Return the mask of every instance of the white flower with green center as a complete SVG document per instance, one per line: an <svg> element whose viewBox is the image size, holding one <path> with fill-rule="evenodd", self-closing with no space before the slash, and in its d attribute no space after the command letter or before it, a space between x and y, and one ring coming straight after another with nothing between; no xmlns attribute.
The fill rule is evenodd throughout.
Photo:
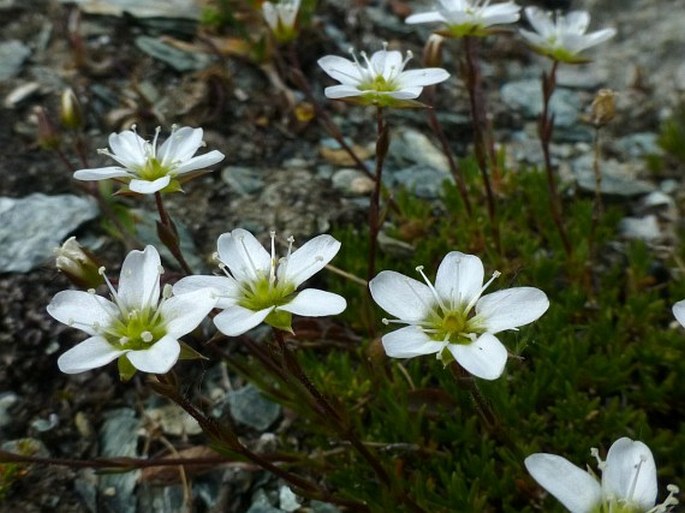
<svg viewBox="0 0 685 513"><path fill-rule="evenodd" d="M130 190L142 194L151 194L164 190L169 192L180 190L182 181L189 179L197 172L224 160L224 155L216 149L201 155L193 156L203 144L203 129L189 127L173 128L169 137L158 149L157 142L160 131L159 126L151 143L138 136L134 127L118 134L113 133L108 137L111 150L105 149L97 150L102 154L107 155L121 165L77 170L74 174L75 179L86 181L113 179L127 183Z"/></svg>
<svg viewBox="0 0 685 513"><path fill-rule="evenodd" d="M495 273L487 283L483 284L484 270L481 260L476 256L454 251L447 254L439 266L434 287L425 275L421 266L417 268L425 283L393 271L381 271L369 284L371 295L377 304L396 319L383 321L387 324L396 323L409 325L382 336L382 343L387 355L396 358L407 358L434 353L446 364L454 358L462 367L475 376L490 380L498 378L502 374L508 355L507 351L495 335L499 332L516 328L536 320L549 308L549 302L543 291L530 287L510 288L482 296L483 292L500 273Z"/></svg>
<svg viewBox="0 0 685 513"><path fill-rule="evenodd" d="M404 59L400 51L387 51L387 44L383 49L376 52L369 58L365 52L360 53L363 63L358 60L351 48L352 60L330 55L318 59L319 66L330 76L342 84L328 87L323 91L327 97L333 99L351 98L364 103L382 107L393 106L402 106L402 102L417 98L425 86L436 84L449 78L449 73L441 68L428 68L404 71L405 66L413 56L409 51Z"/></svg>
<svg viewBox="0 0 685 513"><path fill-rule="evenodd" d="M118 359L120 375L124 379L130 379L137 369L144 372L160 374L167 373L179 358L181 347L178 339L196 328L212 309L217 301L210 290L199 290L189 294L171 296L171 287L167 286L160 298L160 275L162 271L159 254L153 246L147 246L144 251L132 250L123 261L117 291L101 271L109 288L112 300L96 295L94 291L90 292L69 290L57 293L47 307L48 313L58 321L86 332L90 337L58 357L58 365L61 371L68 374L76 374L99 367Z"/></svg>
<svg viewBox="0 0 685 513"><path fill-rule="evenodd" d="M266 0L262 5L262 10L265 21L276 38L281 43L285 43L292 40L297 35L296 24L295 26L300 5L300 0L282 0L275 4Z"/></svg>
<svg viewBox="0 0 685 513"><path fill-rule="evenodd" d="M442 23L446 25L446 30L439 32L443 35L454 37L473 36L483 36L489 34L492 26L513 23L519 20L521 7L512 1L491 5L491 0L439 0L435 10L411 15L405 20L408 24L431 23Z"/></svg>
<svg viewBox="0 0 685 513"><path fill-rule="evenodd" d="M673 496L678 493L678 488L672 484L667 487L669 494L663 503L655 505L657 494L657 476L655 463L651 451L644 443L624 437L613 443L608 452L606 461L602 461L599 457L597 449L592 449L591 454L597 459L601 473L601 483L593 473L584 471L561 456L545 453L534 454L525 458L525 466L536 481L567 508L572 513L663 513L670 510L679 501Z"/></svg>
<svg viewBox="0 0 685 513"><path fill-rule="evenodd" d="M535 7L527 7L524 12L534 31L520 29L521 34L534 50L559 62L572 63L586 62L588 60L577 55L586 49L606 41L616 34L616 29L608 28L586 34L590 21L590 14L585 11L572 11L565 14L548 12Z"/></svg>
<svg viewBox="0 0 685 513"><path fill-rule="evenodd" d="M337 294L311 288L297 291L298 287L328 264L340 249L340 242L329 235L320 235L310 240L296 251L292 251L293 239L289 238L289 248L286 256L278 259L275 249L275 233L271 233L271 249L270 254L249 231L237 229L223 234L218 238L218 259L225 276L190 276L182 279L173 286L174 293L183 294L210 287L218 298L216 307L224 310L214 317L214 323L221 332L229 336L238 336L264 322L278 329L291 330L292 314L313 317L340 314L346 307L346 300Z"/></svg>

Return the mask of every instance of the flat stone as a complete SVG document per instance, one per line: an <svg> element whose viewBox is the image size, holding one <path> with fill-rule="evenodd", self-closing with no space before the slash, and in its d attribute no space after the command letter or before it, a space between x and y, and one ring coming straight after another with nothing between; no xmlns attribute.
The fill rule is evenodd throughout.
<svg viewBox="0 0 685 513"><path fill-rule="evenodd" d="M63 3L77 4L80 10L88 14L116 16L122 16L125 11L138 18L174 18L198 20L202 11L195 0L147 0L143 1L137 0L59 0Z"/></svg>
<svg viewBox="0 0 685 513"><path fill-rule="evenodd" d="M525 118L535 119L540 115L543 106L541 84L540 80L520 80L507 83L501 89L501 96L506 105L514 110L520 112ZM557 88L550 101L550 110L555 116L555 127L569 127L578 123L581 102L578 93L564 88Z"/></svg>
<svg viewBox="0 0 685 513"><path fill-rule="evenodd" d="M657 219L656 215L649 215L641 218L627 217L622 219L619 223L619 232L621 236L627 239L634 239L649 242L660 238L662 235Z"/></svg>
<svg viewBox="0 0 685 513"><path fill-rule="evenodd" d="M179 49L164 42L158 38L147 36L140 36L135 39L135 45L142 51L155 58L167 64L177 71L181 72L190 71L197 71L205 68L211 63L212 59L209 55L201 53L188 52Z"/></svg>
<svg viewBox="0 0 685 513"><path fill-rule="evenodd" d="M601 194L629 197L650 193L656 189L655 185L635 177L636 169L629 164L621 163L613 160L599 162L601 175L600 190ZM595 174L593 168L593 155L586 155L575 160L572 164L572 169L578 185L581 189L594 193L596 187Z"/></svg>
<svg viewBox="0 0 685 513"><path fill-rule="evenodd" d="M364 173L356 169L345 168L339 170L334 173L331 179L334 188L346 196L365 196L370 194L374 188L374 181Z"/></svg>
<svg viewBox="0 0 685 513"><path fill-rule="evenodd" d="M74 231L82 224L97 217L98 209L94 200L74 195L59 195L53 196L37 193L21 198L0 197L0 272L27 272L44 264L53 256L54 251L70 233Z"/></svg>
<svg viewBox="0 0 685 513"><path fill-rule="evenodd" d="M444 184L447 180L452 183L453 179L450 173L424 164L417 164L395 171L389 171L384 174L385 182L391 185L400 185L411 191L418 197L429 199L435 199L441 196Z"/></svg>
<svg viewBox="0 0 685 513"><path fill-rule="evenodd" d="M257 193L263 189L265 185L262 172L257 169L239 166L229 166L222 169L221 174L222 179L230 188L233 192L242 196L248 196Z"/></svg>
<svg viewBox="0 0 685 513"><path fill-rule="evenodd" d="M8 41L0 42L0 82L10 79L19 73L23 64L31 53L30 48L18 40L10 40Z"/></svg>
<svg viewBox="0 0 685 513"><path fill-rule="evenodd" d="M228 392L227 396L230 413L237 422L255 429L261 431L265 430L279 418L281 411L281 406L265 398L257 388L251 385L248 385L238 390L233 390Z"/></svg>
<svg viewBox="0 0 685 513"><path fill-rule="evenodd" d="M389 158L395 161L418 164L436 169L447 174L450 172L448 160L442 151L423 133L413 129L406 128L398 130L391 135L391 139L389 153Z"/></svg>

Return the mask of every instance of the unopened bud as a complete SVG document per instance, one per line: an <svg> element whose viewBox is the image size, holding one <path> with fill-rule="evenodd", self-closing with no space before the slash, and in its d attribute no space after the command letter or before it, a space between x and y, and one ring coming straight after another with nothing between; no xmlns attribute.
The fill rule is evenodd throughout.
<svg viewBox="0 0 685 513"><path fill-rule="evenodd" d="M267 1L262 4L262 10L264 18L278 44L284 44L288 43L296 38L298 34L297 21L300 4L300 0L283 0L276 4Z"/></svg>
<svg viewBox="0 0 685 513"><path fill-rule="evenodd" d="M46 150L56 150L60 145L61 137L54 124L43 107L37 107L34 111L37 122L37 142L40 147Z"/></svg>
<svg viewBox="0 0 685 513"><path fill-rule="evenodd" d="M55 250L55 264L59 271L63 272L67 276L71 282L80 287L86 289L95 288L104 283L105 281L100 270L101 266L94 255L79 244L75 237L70 237L60 247Z"/></svg>
<svg viewBox="0 0 685 513"><path fill-rule="evenodd" d="M82 128L83 122L82 108L72 88L66 88L61 95L60 112L60 121L64 127L70 130L76 130Z"/></svg>
<svg viewBox="0 0 685 513"><path fill-rule="evenodd" d="M425 67L441 67L443 62L442 54L445 38L439 34L433 33L429 37L423 49L422 62Z"/></svg>
<svg viewBox="0 0 685 513"><path fill-rule="evenodd" d="M615 97L616 93L610 89L600 89L596 95L591 105L591 110L590 121L595 127L599 128L607 124L612 121L616 114L615 103Z"/></svg>

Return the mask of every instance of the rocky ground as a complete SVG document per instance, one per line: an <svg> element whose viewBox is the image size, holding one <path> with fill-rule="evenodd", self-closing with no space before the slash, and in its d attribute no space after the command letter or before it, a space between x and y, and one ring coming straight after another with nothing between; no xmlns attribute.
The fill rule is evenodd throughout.
<svg viewBox="0 0 685 513"><path fill-rule="evenodd" d="M0 0L0 395L0 437L6 449L17 450L16 440L30 438L33 449L54 457L141 456L168 450L168 439L180 451L187 447L202 451L196 425L134 383L120 385L112 368L67 378L56 369L56 356L79 340L79 334L51 320L44 309L52 296L70 284L50 266L51 250L71 233L109 259L107 266L115 271L123 250L100 228L97 207L82 191L61 159L36 145L36 107L55 113L62 90L71 86L85 105L89 157L100 162L93 149L106 146L106 135L137 121L140 133L151 134L157 125L186 124L205 127L207 146L227 154L219 170L187 185L186 194L172 197L169 211L185 226L193 266L206 266L218 235L239 225L261 234L272 228L302 238L362 218L371 183L314 121L294 119L287 100L304 101L302 94L279 87L272 67L258 66L241 56L233 38L214 35L195 36L199 9L193 0L126 2L122 0L84 0L74 3L40 0ZM561 69L554 103L557 125L553 154L570 192L594 189L591 160L592 130L577 122L601 86L618 91L618 118L604 133L603 193L626 203L629 214L616 236L642 238L664 252L672 247L681 196L679 176L670 170L657 177L649 172L643 157L661 152L656 142L661 121L673 113L685 93L685 14L678 0L576 0L572 5L592 11L594 28L609 25L618 29L616 38L592 52L594 63ZM401 18L431 2L323 0L302 46L300 58L314 91L364 158L372 158L373 125L364 109L325 102L321 91L329 82L314 62L325 53L344 54L349 46L374 50L385 40L420 53L429 28L407 28ZM0 490L0 511L121 512L183 512L184 496L177 474L142 472L98 476L90 469L33 466L27 476ZM539 108L539 76L548 63L530 54L514 33L484 43L484 69L494 126L511 162L539 163L542 159L534 129ZM196 511L303 512L287 487L246 466L227 466L193 477ZM393 141L387 168L387 186L408 186L424 197L437 200L449 170L419 111L393 114ZM190 384L208 399L217 417L231 416L254 443L268 445L284 421L281 410L219 367L209 367ZM440 91L441 118L456 152L463 154L471 137L463 84L454 79ZM137 236L151 242L152 203L142 202ZM308 504L309 511L334 512L332 505ZM445 67L457 68L449 58Z"/></svg>

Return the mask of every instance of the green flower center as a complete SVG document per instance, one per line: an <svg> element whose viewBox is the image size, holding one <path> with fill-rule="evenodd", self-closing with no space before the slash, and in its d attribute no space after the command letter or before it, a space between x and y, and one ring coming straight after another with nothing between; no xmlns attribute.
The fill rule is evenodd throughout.
<svg viewBox="0 0 685 513"><path fill-rule="evenodd" d="M146 309L144 310L134 310L118 319L109 328L106 332L105 337L108 342L119 349L138 350L142 350L147 349L167 334L164 320L153 309Z"/></svg>
<svg viewBox="0 0 685 513"><path fill-rule="evenodd" d="M627 503L623 501L609 500L610 501L603 502L597 505L592 511L592 513L642 513L643 511L641 508L633 503Z"/></svg>
<svg viewBox="0 0 685 513"><path fill-rule="evenodd" d="M470 312L466 312L464 308L444 311L437 305L433 311L426 324L432 339L440 341L448 341L455 344L468 344L474 341L474 335L479 335L486 331L481 319Z"/></svg>
<svg viewBox="0 0 685 513"><path fill-rule="evenodd" d="M157 158L153 157L149 157L146 161L145 164L137 169L137 172L141 179L152 181L167 175L170 171L169 167L161 164Z"/></svg>
<svg viewBox="0 0 685 513"><path fill-rule="evenodd" d="M273 306L280 306L286 304L291 301L296 288L292 285L288 283L270 283L268 277L263 277L258 280L249 284L249 288L245 288L243 297L238 302L239 305L244 307L253 311L258 311Z"/></svg>
<svg viewBox="0 0 685 513"><path fill-rule="evenodd" d="M359 88L362 90L372 90L378 92L390 92L395 91L397 87L394 81L386 79L383 75L376 75L372 81L360 84Z"/></svg>

